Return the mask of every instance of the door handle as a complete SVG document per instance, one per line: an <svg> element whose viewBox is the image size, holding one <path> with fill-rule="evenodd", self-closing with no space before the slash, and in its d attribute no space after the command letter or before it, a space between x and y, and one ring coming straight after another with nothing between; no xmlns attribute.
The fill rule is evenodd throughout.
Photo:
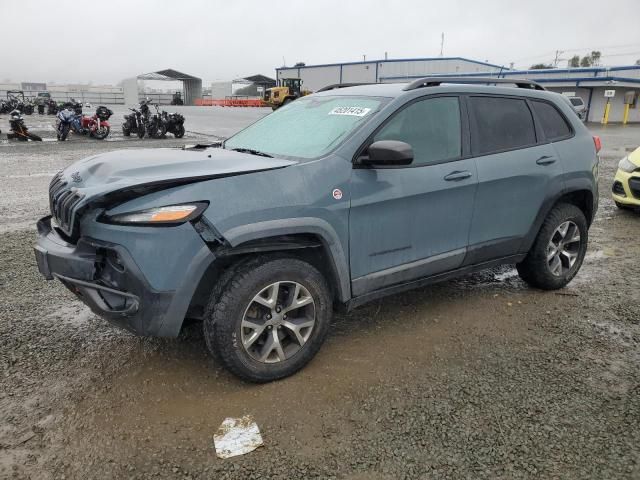
<svg viewBox="0 0 640 480"><path fill-rule="evenodd" d="M547 165L555 163L556 160L555 157L545 155L541 157L535 162L539 165Z"/></svg>
<svg viewBox="0 0 640 480"><path fill-rule="evenodd" d="M471 172L467 171L454 171L444 177L444 180L449 181L458 181L466 179L471 177L472 176Z"/></svg>

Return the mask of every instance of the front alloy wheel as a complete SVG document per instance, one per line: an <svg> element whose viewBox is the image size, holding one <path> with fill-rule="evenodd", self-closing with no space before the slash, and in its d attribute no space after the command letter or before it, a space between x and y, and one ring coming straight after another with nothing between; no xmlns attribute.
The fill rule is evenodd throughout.
<svg viewBox="0 0 640 480"><path fill-rule="evenodd" d="M266 382L286 377L300 370L315 356L327 334L332 313L332 297L324 276L311 264L301 259L280 254L244 259L239 264L230 266L221 276L211 293L204 320L204 335L209 349L225 368L241 378L254 382Z"/></svg>
<svg viewBox="0 0 640 480"><path fill-rule="evenodd" d="M309 291L299 283L282 281L274 283L261 290L251 301L244 314L241 325L241 338L242 344L246 351L254 360L265 363L274 363L283 361L295 355L305 344L312 333L315 322L315 303Z"/></svg>

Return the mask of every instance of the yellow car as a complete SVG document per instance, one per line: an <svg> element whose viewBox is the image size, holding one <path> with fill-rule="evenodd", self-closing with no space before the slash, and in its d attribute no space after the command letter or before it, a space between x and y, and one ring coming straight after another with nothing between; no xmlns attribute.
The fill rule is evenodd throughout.
<svg viewBox="0 0 640 480"><path fill-rule="evenodd" d="M640 148L637 149L624 158L619 163L612 188L613 198L617 207L622 208L627 208L640 207Z"/></svg>

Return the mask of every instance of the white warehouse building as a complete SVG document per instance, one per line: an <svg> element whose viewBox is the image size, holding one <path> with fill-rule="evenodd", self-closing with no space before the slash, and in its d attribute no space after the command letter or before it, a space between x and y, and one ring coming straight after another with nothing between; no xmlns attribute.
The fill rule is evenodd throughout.
<svg viewBox="0 0 640 480"><path fill-rule="evenodd" d="M314 91L331 84L352 83L376 83L383 82L385 78L417 78L429 75L444 74L472 73L497 74L505 69L500 66L459 57L440 57L436 58L391 59L294 67L282 67L276 69L276 77L278 81L285 78L302 78L304 88Z"/></svg>
<svg viewBox="0 0 640 480"><path fill-rule="evenodd" d="M486 76L527 78L538 82L549 90L582 98L588 110L587 122L601 122L607 100L611 104L609 122L622 122L626 102L630 102L628 113L628 122L640 122L640 111L638 97L640 90L640 65L607 67L567 68L532 70L512 70L506 67L460 57L438 57L431 58L390 59L293 67L276 68L276 77L278 81L287 78L302 78L303 88L314 91L331 84L352 83L380 83L403 82L427 76L450 75L465 77ZM605 90L610 95L614 91L614 97L605 97Z"/></svg>

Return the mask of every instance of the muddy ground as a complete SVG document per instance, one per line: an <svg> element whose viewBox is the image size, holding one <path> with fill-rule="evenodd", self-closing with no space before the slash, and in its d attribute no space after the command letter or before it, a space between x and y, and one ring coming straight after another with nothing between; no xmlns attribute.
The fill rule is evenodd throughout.
<svg viewBox="0 0 640 480"><path fill-rule="evenodd" d="M640 127L593 128L604 140L600 182L600 209L590 232L589 252L581 272L565 290L544 293L524 286L510 266L390 297L335 318L326 344L310 365L294 377L267 385L247 385L228 374L207 355L199 324L189 325L178 340L142 339L113 328L92 314L57 282L45 282L37 271L31 248L35 236L34 221L47 211L47 184L54 171L84 156L114 148L116 144L75 138L71 142L0 146L0 478L148 478L267 479L337 478L354 480L416 478L548 478L607 479L640 478L640 291L636 282L640 271L640 213L616 210L608 192L618 159L640 143ZM227 460L216 459L212 437L225 416L253 415L263 434L265 446L245 456ZM219 123L221 137L243 122L198 109L194 116L211 119L206 131L191 131L186 142L211 140ZM186 141L122 141L118 148L182 144Z"/></svg>

